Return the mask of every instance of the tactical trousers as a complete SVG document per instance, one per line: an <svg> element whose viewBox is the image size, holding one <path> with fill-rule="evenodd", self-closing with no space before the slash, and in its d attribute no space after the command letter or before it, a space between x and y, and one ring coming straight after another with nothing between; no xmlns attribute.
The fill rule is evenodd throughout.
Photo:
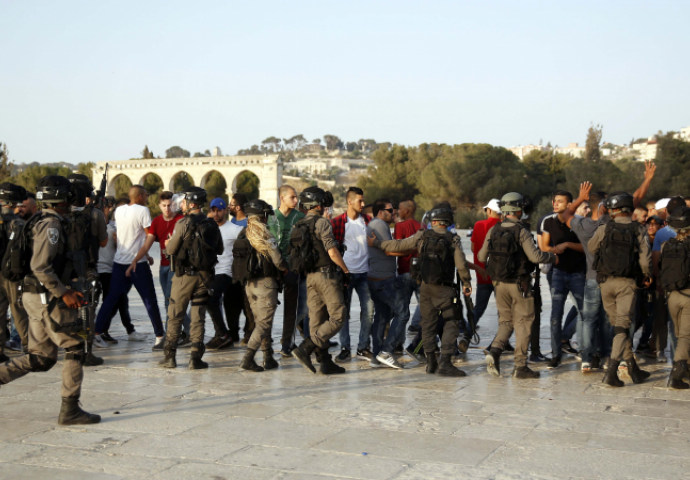
<svg viewBox="0 0 690 480"><path fill-rule="evenodd" d="M245 289L252 311L255 323L254 329L248 341L248 349L257 350L260 348L264 351L270 350L272 345L271 334L275 314L278 304L278 281L273 278L261 278L248 281Z"/></svg>
<svg viewBox="0 0 690 480"><path fill-rule="evenodd" d="M630 330L634 316L636 300L636 289L635 280L630 278L614 277L609 277L604 283L600 284L603 305L614 331L614 334L611 351L611 359L614 361L631 361L633 358L632 345Z"/></svg>
<svg viewBox="0 0 690 480"><path fill-rule="evenodd" d="M50 370L56 363L58 356L58 348L64 348L66 352L62 374L62 386L61 393L62 397L79 398L83 377L83 368L80 360L68 357L75 356L79 358L84 356L84 340L78 334L59 331L54 333L52 322L63 325L75 322L78 317L78 310L53 308L50 315L48 305L43 305L39 294L25 292L21 298L29 318L28 347L29 353L12 359L4 364L0 365L0 384L8 383L31 372ZM51 295L47 294L49 300Z"/></svg>
<svg viewBox="0 0 690 480"><path fill-rule="evenodd" d="M690 289L686 289L681 291L675 291L671 293L668 299L668 306L673 322L677 343L673 361L690 360Z"/></svg>
<svg viewBox="0 0 690 480"><path fill-rule="evenodd" d="M28 335L29 325L28 316L26 311L19 301L19 288L22 282L12 282L6 279L0 274L0 353L4 353L6 338L7 314L8 307L11 312L18 334L19 333L23 347L25 351L28 345Z"/></svg>
<svg viewBox="0 0 690 480"><path fill-rule="evenodd" d="M454 354L456 343L460 330L460 316L456 316L453 301L456 294L455 289L451 287L422 283L420 291L421 329L424 350L428 354L436 351L436 338L440 313L443 323L441 338L441 354Z"/></svg>
<svg viewBox="0 0 690 480"><path fill-rule="evenodd" d="M168 311L169 322L166 337L169 344L176 345L181 332L185 314L191 301L191 322L190 326L191 354L200 359L204 351L205 315L209 297L207 289L200 275L189 275L185 274L181 276L174 275Z"/></svg>
<svg viewBox="0 0 690 480"><path fill-rule="evenodd" d="M347 317L344 289L340 279L334 274L328 274L320 272L308 273L307 280L307 303L309 311L309 323L312 342L319 348L328 348L329 340L341 330Z"/></svg>
<svg viewBox="0 0 690 480"><path fill-rule="evenodd" d="M490 348L497 348L502 351L508 343L514 330L516 337L515 342L514 363L516 367L527 366L527 355L531 329L535 314L533 294L528 297L524 298L518 288L517 283L503 283L495 282L495 296L499 318L499 326L497 334L492 343Z"/></svg>

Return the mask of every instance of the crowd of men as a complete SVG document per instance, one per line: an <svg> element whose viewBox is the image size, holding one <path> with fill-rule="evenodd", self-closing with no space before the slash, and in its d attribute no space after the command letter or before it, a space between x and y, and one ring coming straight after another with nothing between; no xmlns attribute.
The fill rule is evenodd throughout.
<svg viewBox="0 0 690 480"><path fill-rule="evenodd" d="M43 177L34 195L11 183L0 184L2 265L0 293L0 311L0 386L33 371L46 371L56 365L59 347L65 350L60 425L95 423L101 419L78 406L84 366L100 365L105 361L93 353L119 343L109 332L112 321L118 314L130 341L145 341L147 336L135 330L129 312L128 295L133 285L141 298L156 334L152 349L163 353L160 368L177 368L177 350L189 347L189 370L206 369L205 351L247 347L239 368L255 373L279 368L274 354L272 332L280 292L284 293L280 356L296 358L307 371L329 375L346 373L342 364L356 357L376 368L404 369L401 354L426 364L426 373L459 378L467 374L454 365L467 351L493 293L498 311L498 332L485 349L488 374L501 376L501 355L514 351L514 379L539 378L528 364L544 362L549 370L558 369L565 355L577 357L584 374L604 370L603 384L623 387L622 377L639 384L651 375L638 366L635 354L666 363L665 350L670 342L673 365L667 386L686 390L690 349L690 201L676 196L642 205L656 168L648 161L644 181L634 193L593 191L589 181L582 184L577 198L562 189L552 193L553 212L530 224L531 201L515 191L486 203L486 219L475 223L471 238L472 262L468 261L454 226L454 212L446 202L435 205L418 223L413 199L395 204L383 197L367 207L362 189L351 187L346 194L347 210L332 218L333 195L315 186L299 192L287 184L279 188L280 208L235 193L228 204L220 197L209 202L204 189L192 186L177 194L162 192L159 196L160 215L152 220L145 188L133 185L126 198L99 197L85 175ZM542 302L540 276L545 273L551 296L551 358L542 353L539 338ZM159 279L165 302L165 323L160 312L151 267L156 261L148 254L156 241L160 244ZM354 349L350 338L350 305L355 292L360 303L359 334ZM207 310L215 331L209 342L204 339ZM476 270L475 305L470 301L473 291L470 270ZM410 316L412 295L417 297L417 310ZM635 349L632 339L639 328L643 330ZM247 318L240 338L240 314ZM4 349L23 352L8 358ZM328 349L340 345L334 360ZM574 305L565 316L567 299ZM406 345L407 332L415 337Z"/></svg>

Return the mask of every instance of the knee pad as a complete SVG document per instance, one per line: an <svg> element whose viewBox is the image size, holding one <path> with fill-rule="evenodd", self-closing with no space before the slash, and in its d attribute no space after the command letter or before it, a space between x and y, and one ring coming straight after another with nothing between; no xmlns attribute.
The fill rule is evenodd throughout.
<svg viewBox="0 0 690 480"><path fill-rule="evenodd" d="M46 372L50 370L56 363L56 359L51 358L46 356L29 353L29 360L31 367L32 371L39 372Z"/></svg>
<svg viewBox="0 0 690 480"><path fill-rule="evenodd" d="M196 358L201 358L205 352L205 346L203 342L196 342L191 344L192 351L191 353L191 357Z"/></svg>
<svg viewBox="0 0 690 480"><path fill-rule="evenodd" d="M629 337L630 333L630 329L628 328L620 327L616 326L615 328L614 326L614 335L616 335L623 334L624 336Z"/></svg>
<svg viewBox="0 0 690 480"><path fill-rule="evenodd" d="M75 360L79 362L82 366L86 360L85 346L83 343L72 347L65 348L65 360Z"/></svg>

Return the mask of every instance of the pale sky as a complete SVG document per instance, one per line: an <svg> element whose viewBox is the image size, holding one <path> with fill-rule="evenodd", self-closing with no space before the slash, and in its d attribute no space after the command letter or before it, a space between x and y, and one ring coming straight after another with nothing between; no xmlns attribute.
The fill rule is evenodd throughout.
<svg viewBox="0 0 690 480"><path fill-rule="evenodd" d="M120 160L138 156L146 143L158 156L174 144L193 152L220 146L229 155L273 135L284 138L303 133L309 140L332 133L347 141L369 138L403 144L484 142L508 147L527 143L583 144L590 122L604 124L604 140L619 143L690 125L690 2L686 1L400 1L168 1L0 1L0 141L8 144L11 159L21 162Z"/></svg>

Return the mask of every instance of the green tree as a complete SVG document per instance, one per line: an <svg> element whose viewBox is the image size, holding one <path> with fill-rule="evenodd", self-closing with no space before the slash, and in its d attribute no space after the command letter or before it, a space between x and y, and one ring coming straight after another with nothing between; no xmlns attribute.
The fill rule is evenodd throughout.
<svg viewBox="0 0 690 480"><path fill-rule="evenodd" d="M228 202L229 198L226 192L227 190L227 183L224 177L218 171L214 171L210 173L208 178L204 186L208 196L209 202L215 198L219 197Z"/></svg>
<svg viewBox="0 0 690 480"><path fill-rule="evenodd" d="M419 193L414 181L409 175L411 166L407 146L395 145L388 149L380 149L374 155L373 159L375 163L375 167L368 167L368 176L361 176L358 181L358 186L363 189L365 202L370 204L378 198L386 197L395 202L408 198L412 198Z"/></svg>
<svg viewBox="0 0 690 480"><path fill-rule="evenodd" d="M178 146L173 146L166 150L166 158L189 158L190 156L190 152Z"/></svg>
<svg viewBox="0 0 690 480"><path fill-rule="evenodd" d="M66 177L74 173L71 169L63 167L55 167L40 165L26 168L20 173L12 177L12 183L22 186L28 191L36 193L36 187L42 177L49 175L60 175Z"/></svg>
<svg viewBox="0 0 690 480"><path fill-rule="evenodd" d="M6 143L0 142L0 182L11 176L12 170L12 165L9 160L9 154Z"/></svg>
<svg viewBox="0 0 690 480"><path fill-rule="evenodd" d="M258 199L260 191L259 190L259 179L256 175L249 171L245 171L240 173L237 179L236 188L237 193L244 193L248 198L250 200Z"/></svg>
<svg viewBox="0 0 690 480"><path fill-rule="evenodd" d="M340 138L334 135L325 135L324 137L324 141L326 145L326 149L330 151L343 147L343 143Z"/></svg>
<svg viewBox="0 0 690 480"><path fill-rule="evenodd" d="M145 147L143 151L141 153L142 159L152 159L155 157L154 156L153 152L149 150L147 145L145 145Z"/></svg>
<svg viewBox="0 0 690 480"><path fill-rule="evenodd" d="M193 178L185 172L180 172L174 176L173 181L173 192L176 193L181 192L188 187L195 185Z"/></svg>
<svg viewBox="0 0 690 480"><path fill-rule="evenodd" d="M100 185L100 178L98 179L99 185L94 185L93 172L93 168L95 168L95 164L92 162L85 163L81 163L77 165L77 173L87 176L97 190Z"/></svg>
<svg viewBox="0 0 690 480"><path fill-rule="evenodd" d="M601 161L601 155L600 146L602 138L602 133L603 127L600 125L591 125L588 130L585 148L585 161L589 163L593 163Z"/></svg>

